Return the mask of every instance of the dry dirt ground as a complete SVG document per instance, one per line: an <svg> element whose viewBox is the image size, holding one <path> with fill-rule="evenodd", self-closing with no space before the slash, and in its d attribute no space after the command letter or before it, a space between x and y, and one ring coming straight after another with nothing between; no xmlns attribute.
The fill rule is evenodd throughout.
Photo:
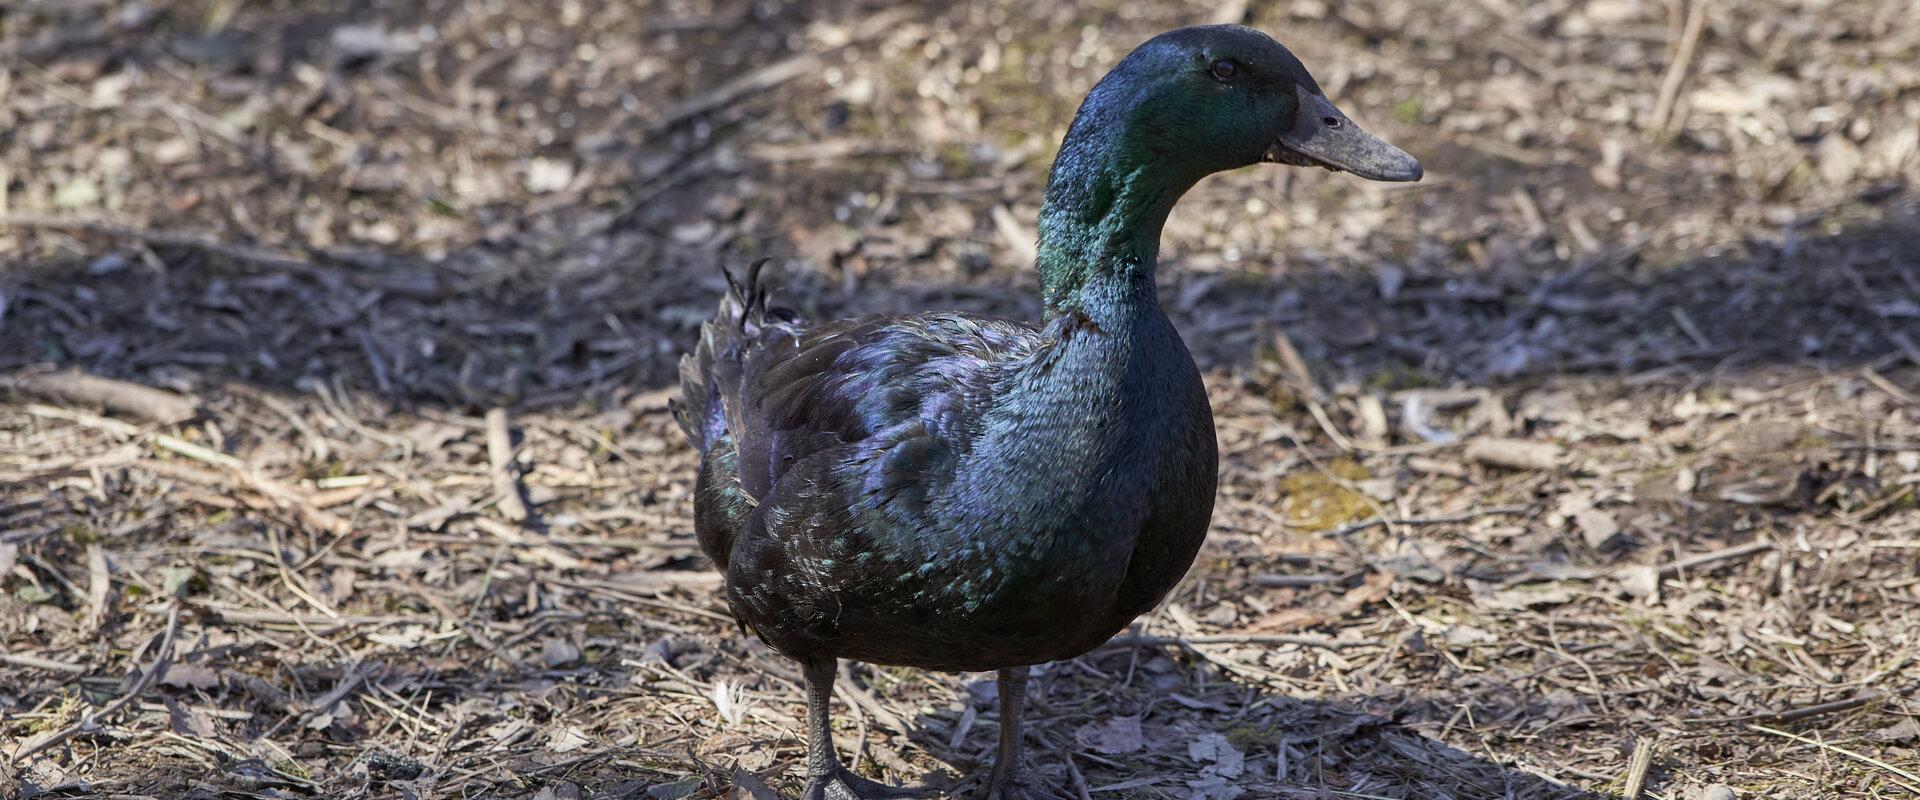
<svg viewBox="0 0 1920 800"><path fill-rule="evenodd" d="M691 455L665 413L676 359L722 288L718 267L773 255L779 301L813 315L955 307L1034 317L1030 228L1046 164L1080 95L1131 45L1176 24L1241 19L1289 42L1343 108L1425 161L1426 182L1392 187L1284 168L1247 169L1200 185L1168 225L1161 294L1207 373L1224 458L1214 531L1188 581L1132 634L1035 679L1036 769L1065 796L1085 798L1898 798L1920 787L1920 65L1920 6L1910 0L1410 0L862 5L725 0L383 0L12 0L0 4L0 768L0 794L24 797L763 797L798 789L798 671L732 626L690 530ZM974 792L997 722L987 677L856 666L844 680L837 737L867 775Z"/></svg>

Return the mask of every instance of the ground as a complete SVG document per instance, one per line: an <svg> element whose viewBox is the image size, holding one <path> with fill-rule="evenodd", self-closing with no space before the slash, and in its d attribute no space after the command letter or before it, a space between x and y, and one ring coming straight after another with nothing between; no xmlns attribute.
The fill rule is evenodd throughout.
<svg viewBox="0 0 1920 800"><path fill-rule="evenodd" d="M1030 230L1046 165L1081 94L1135 42L1179 24L1242 20L1288 42L1347 113L1424 161L1427 180L1409 187L1269 166L1208 179L1168 223L1160 294L1205 371L1222 445L1221 488L1210 540L1184 585L1131 634L1034 679L1035 771L1067 797L1656 798L1894 798L1920 786L1920 209L1920 13L1911 2L1547 0L1030 4L426 0L378 2L31 0L0 8L0 764L0 794L27 797L760 797L799 789L799 671L734 626L691 532L692 454L667 415L677 360L724 286L718 268L770 255L778 301L813 316L952 307L1036 317ZM866 775L977 792L997 720L988 678L856 665L843 682L836 737Z"/></svg>

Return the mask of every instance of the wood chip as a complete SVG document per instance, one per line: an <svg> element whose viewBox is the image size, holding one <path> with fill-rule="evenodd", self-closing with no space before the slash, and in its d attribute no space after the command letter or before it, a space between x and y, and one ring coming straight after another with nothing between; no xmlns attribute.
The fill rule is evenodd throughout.
<svg viewBox="0 0 1920 800"><path fill-rule="evenodd" d="M1564 464L1566 460L1566 450L1556 444L1520 439L1487 437L1476 439L1468 443L1463 455L1470 460L1490 466L1521 470L1553 470Z"/></svg>

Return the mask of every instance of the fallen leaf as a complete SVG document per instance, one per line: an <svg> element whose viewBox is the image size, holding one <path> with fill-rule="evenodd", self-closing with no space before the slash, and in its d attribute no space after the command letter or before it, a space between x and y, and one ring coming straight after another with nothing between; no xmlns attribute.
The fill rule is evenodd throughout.
<svg viewBox="0 0 1920 800"><path fill-rule="evenodd" d="M578 662L581 657L580 649L564 639L550 637L543 639L540 659L547 668L557 668Z"/></svg>
<svg viewBox="0 0 1920 800"><path fill-rule="evenodd" d="M1393 572L1373 572L1366 577L1361 585L1349 590L1336 601L1321 609L1284 608L1275 610L1248 626L1248 632L1281 633L1307 628L1340 618L1386 597L1396 577Z"/></svg>
<svg viewBox="0 0 1920 800"><path fill-rule="evenodd" d="M564 753L576 751L591 745L592 741L578 726L569 726L556 731L548 737L547 748L556 753Z"/></svg>
<svg viewBox="0 0 1920 800"><path fill-rule="evenodd" d="M1120 716L1086 724L1075 730L1075 739L1081 745L1102 754L1111 755L1127 754L1139 751L1144 747L1140 716Z"/></svg>
<svg viewBox="0 0 1920 800"><path fill-rule="evenodd" d="M200 738L211 738L217 733L210 718L202 712L189 708L171 696L163 696L162 701L168 713L170 730L177 734Z"/></svg>
<svg viewBox="0 0 1920 800"><path fill-rule="evenodd" d="M651 786L646 791L647 795L655 800L679 800L695 793L704 785L704 780L699 778L689 778L678 781Z"/></svg>
<svg viewBox="0 0 1920 800"><path fill-rule="evenodd" d="M1198 737L1188 745L1188 757L1194 761L1204 763L1211 762L1210 766L1203 767L1202 776L1215 776L1229 779L1236 778L1244 773L1245 758L1243 753L1232 746L1225 736L1217 733L1208 733Z"/></svg>
<svg viewBox="0 0 1920 800"><path fill-rule="evenodd" d="M1620 529L1611 512L1595 508L1590 508L1574 514L1574 522L1579 528L1585 541L1590 548L1599 549L1619 534Z"/></svg>
<svg viewBox="0 0 1920 800"><path fill-rule="evenodd" d="M163 685L181 688L209 689L217 687L220 682L217 672L204 665L192 663L176 663L169 666L160 681Z"/></svg>
<svg viewBox="0 0 1920 800"><path fill-rule="evenodd" d="M367 639L376 643L403 649L411 649L417 647L428 639L428 631L423 625L407 625L394 630L370 633L366 635Z"/></svg>
<svg viewBox="0 0 1920 800"><path fill-rule="evenodd" d="M194 568L183 566L167 566L160 569L163 592L169 596L183 598L188 596L192 591L192 585L197 573Z"/></svg>
<svg viewBox="0 0 1920 800"><path fill-rule="evenodd" d="M735 768L730 775L733 785L728 796L730 800L781 800L779 795L754 774L743 769Z"/></svg>
<svg viewBox="0 0 1920 800"><path fill-rule="evenodd" d="M1878 729L1868 734L1869 738L1882 742L1897 743L1920 740L1920 722L1912 717L1907 717L1889 727Z"/></svg>
<svg viewBox="0 0 1920 800"><path fill-rule="evenodd" d="M1191 780L1186 783L1191 791L1188 795L1189 800L1234 800L1244 794L1245 790L1229 781L1216 777L1211 779Z"/></svg>
<svg viewBox="0 0 1920 800"><path fill-rule="evenodd" d="M531 799L533 800L579 800L583 796L581 789L578 785L568 781L562 781L542 787Z"/></svg>
<svg viewBox="0 0 1920 800"><path fill-rule="evenodd" d="M1454 625L1446 629L1444 638L1449 644L1460 645L1485 644L1497 642L1500 638L1492 632L1470 625Z"/></svg>
<svg viewBox="0 0 1920 800"><path fill-rule="evenodd" d="M506 719L489 725L481 731L481 737L488 739L497 747L504 747L516 741L532 726L522 719Z"/></svg>
<svg viewBox="0 0 1920 800"><path fill-rule="evenodd" d="M1475 597L1475 603L1481 607L1493 610L1513 611L1540 606L1554 606L1564 604L1576 597L1573 591L1564 587L1541 584L1526 584Z"/></svg>

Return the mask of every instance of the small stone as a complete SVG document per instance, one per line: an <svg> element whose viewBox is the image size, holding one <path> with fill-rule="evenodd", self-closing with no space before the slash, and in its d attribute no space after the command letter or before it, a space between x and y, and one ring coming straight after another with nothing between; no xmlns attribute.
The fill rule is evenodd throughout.
<svg viewBox="0 0 1920 800"><path fill-rule="evenodd" d="M526 190L536 193L551 193L565 190L572 184L575 174L575 167L570 161L542 158L535 158L529 163L525 179Z"/></svg>
<svg viewBox="0 0 1920 800"><path fill-rule="evenodd" d="M95 276L107 275L119 272L127 268L130 262L124 257L114 252L100 257L89 263L87 270L88 274Z"/></svg>

